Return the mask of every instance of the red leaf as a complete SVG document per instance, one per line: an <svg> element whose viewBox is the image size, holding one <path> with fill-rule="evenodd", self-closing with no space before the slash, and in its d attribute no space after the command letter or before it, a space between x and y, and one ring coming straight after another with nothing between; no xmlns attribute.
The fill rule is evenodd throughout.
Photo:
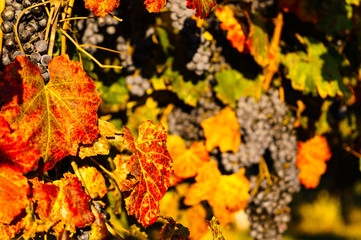
<svg viewBox="0 0 361 240"><path fill-rule="evenodd" d="M54 184L60 188L60 190L52 209L50 215L53 221L57 220L61 221L57 225L53 227L56 232L61 232L64 228L65 224L70 232L75 232L75 227L82 228L91 225L94 220L94 216L90 209L90 203L91 199L82 189L81 183L78 178L74 175L69 173L65 173L62 179L54 182Z"/></svg>
<svg viewBox="0 0 361 240"><path fill-rule="evenodd" d="M153 122L148 120L142 123L139 127L139 136L136 142L134 140L131 132L128 127L124 127L123 131L124 144L126 148L133 150L133 152L126 166L132 176L137 180L137 184L131 189L127 189L131 192L128 198L126 198L126 206L129 214L134 215L143 226L148 226L156 221L159 213L159 202L167 190L170 184L170 180L172 173L172 160L166 146L166 139L167 135L165 130L161 123L154 125Z"/></svg>
<svg viewBox="0 0 361 240"><path fill-rule="evenodd" d="M30 192L30 189L27 178L20 172L15 170L10 167L6 166L0 166L0 205L2 209L0 212L0 224L10 224L16 216L18 216L21 212L27 205L28 196Z"/></svg>
<svg viewBox="0 0 361 240"><path fill-rule="evenodd" d="M36 205L36 209L35 211L38 215L41 220L46 220L50 217L50 213L58 195L60 188L57 186L50 183L43 184L37 179L39 178L35 178L30 180L32 184L32 190L33 194L32 201L37 204Z"/></svg>
<svg viewBox="0 0 361 240"><path fill-rule="evenodd" d="M150 12L154 12L156 13L162 10L166 3L166 0L145 0L144 4L146 5L146 9Z"/></svg>
<svg viewBox="0 0 361 240"><path fill-rule="evenodd" d="M91 10L92 13L99 17L105 17L108 13L112 11L119 6L119 0L84 0L85 2L85 7Z"/></svg>
<svg viewBox="0 0 361 240"><path fill-rule="evenodd" d="M45 163L44 171L48 170L57 162L69 154L74 156L77 154L79 143L90 144L98 137L99 131L97 125L97 110L101 101L99 94L95 89L95 84L86 74L81 68L80 63L69 60L67 56L60 56L51 61L49 65L49 72L51 77L49 83L45 86L39 68L24 57L17 57L14 63L7 65L5 69L5 75L0 85L0 94L3 105L1 109L0 116L4 117L14 132L14 141L20 137L31 147L38 149ZM24 162L17 163L18 159L12 160L21 166Z"/></svg>
<svg viewBox="0 0 361 240"><path fill-rule="evenodd" d="M196 9L196 14L194 15L204 19L208 16L213 7L216 6L217 1L215 0L187 0L187 8L192 9Z"/></svg>

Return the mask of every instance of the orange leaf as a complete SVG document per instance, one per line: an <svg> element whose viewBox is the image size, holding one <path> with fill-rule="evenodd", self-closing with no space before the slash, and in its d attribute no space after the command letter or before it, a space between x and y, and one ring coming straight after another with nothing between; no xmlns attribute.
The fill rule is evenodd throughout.
<svg viewBox="0 0 361 240"><path fill-rule="evenodd" d="M137 184L131 189L127 190L132 192L125 200L128 213L135 216L140 223L144 226L148 226L156 221L159 213L159 202L169 187L172 173L172 160L166 146L166 141L167 135L165 130L161 123L154 125L153 122L148 120L142 123L138 128L139 132L138 140L134 141L131 131L126 127L122 130L123 134L124 142L125 147L134 151L126 165L127 169L132 176L137 180Z"/></svg>
<svg viewBox="0 0 361 240"><path fill-rule="evenodd" d="M108 13L112 11L119 6L119 0L84 0L85 2L85 7L91 10L92 13L99 17L105 17Z"/></svg>
<svg viewBox="0 0 361 240"><path fill-rule="evenodd" d="M63 231L66 225L67 230L71 232L75 232L75 227L82 228L91 225L94 219L94 215L92 213L90 209L90 204L91 198L82 190L82 186L80 180L74 175L70 173L65 173L63 178L54 182L54 185L58 186L60 190L52 209L50 215L52 219L50 220L60 222L52 228L58 233Z"/></svg>
<svg viewBox="0 0 361 240"><path fill-rule="evenodd" d="M18 132L14 132L10 133L10 128L8 124L2 116L0 116L0 166L3 165L13 166L23 173L25 173L36 169L38 160L40 157L40 152L36 148L36 144L30 144L24 137L23 133Z"/></svg>
<svg viewBox="0 0 361 240"><path fill-rule="evenodd" d="M98 198L102 198L107 193L107 189L105 184L105 180L102 174L94 167L83 166L83 167L79 169L81 175L89 192L91 198L93 199Z"/></svg>
<svg viewBox="0 0 361 240"><path fill-rule="evenodd" d="M161 11L165 5L166 4L166 0L145 0L144 4L146 5L146 9L150 12L152 12L156 13Z"/></svg>
<svg viewBox="0 0 361 240"><path fill-rule="evenodd" d="M45 85L38 67L24 57L17 57L14 63L7 65L5 69L4 83L0 84L0 95L4 104L1 109L0 115L4 117L9 124L11 129L15 132L22 135L24 140L28 141L30 145L36 146L40 152L45 164L44 171L48 170L58 161L68 155L77 155L79 143L90 144L98 137L99 130L97 126L97 110L101 101L100 95L95 89L95 84L85 73L78 62L70 61L67 56L60 56L53 59L50 63L48 68L51 77L49 83ZM3 93L8 97L3 99Z"/></svg>
<svg viewBox="0 0 361 240"><path fill-rule="evenodd" d="M28 201L28 196L30 193L30 189L27 178L20 172L10 167L6 166L0 166L0 204L2 208L0 212L0 224L10 224L16 216L17 216L26 208Z"/></svg>
<svg viewBox="0 0 361 240"><path fill-rule="evenodd" d="M227 31L227 39L231 42L233 47L237 49L239 52L243 52L245 48L244 47L246 43L246 37L244 33L240 24L234 16L232 9L228 6L223 6L225 7L218 7L215 12L216 17L222 22L220 25L221 29Z"/></svg>
<svg viewBox="0 0 361 240"><path fill-rule="evenodd" d="M297 160L296 164L300 171L298 177L301 183L307 188L315 188L319 183L321 175L325 173L327 167L325 162L329 160L332 155L327 142L326 138L322 136L316 136L303 143L301 142L298 143L298 149Z"/></svg>
<svg viewBox="0 0 361 240"><path fill-rule="evenodd" d="M190 234L191 239L200 239L204 236L208 229L207 224L206 218L207 216L207 212L202 205L203 204L198 204L191 207L186 210L187 222L190 223L186 226L189 226Z"/></svg>
<svg viewBox="0 0 361 240"><path fill-rule="evenodd" d="M49 219L51 210L54 204L59 192L59 187L50 183L43 184L36 178L29 180L32 184L32 190L33 194L32 201L37 204L35 205L37 206L35 211L38 215L41 220L47 220Z"/></svg>
<svg viewBox="0 0 361 240"><path fill-rule="evenodd" d="M187 8L192 9L196 9L196 13L195 16L197 16L203 19L205 19L209 14L213 7L216 6L217 2L216 0L187 0Z"/></svg>
<svg viewBox="0 0 361 240"><path fill-rule="evenodd" d="M214 214L222 224L225 224L232 221L234 213L245 208L248 202L249 196L250 184L248 180L244 175L246 169L241 168L239 172L231 175L222 175L218 169L216 161L211 161L205 164L200 169L196 179L196 183L192 185L187 191L185 200L183 201L188 205L195 205L206 199L211 207L212 207Z"/></svg>
<svg viewBox="0 0 361 240"><path fill-rule="evenodd" d="M237 152L241 141L240 131L240 127L235 113L230 107L227 107L212 117L208 118L201 122L201 125L203 129L206 140L206 147L209 152L215 147L219 147L221 152L225 152L230 151Z"/></svg>
<svg viewBox="0 0 361 240"><path fill-rule="evenodd" d="M198 170L203 164L209 160L209 155L203 143L199 142L194 142L189 149L187 149L183 140L181 137L173 135L174 136L168 136L168 142L167 146L172 157L174 164L174 174L178 177L183 178L183 179L196 176L198 172Z"/></svg>

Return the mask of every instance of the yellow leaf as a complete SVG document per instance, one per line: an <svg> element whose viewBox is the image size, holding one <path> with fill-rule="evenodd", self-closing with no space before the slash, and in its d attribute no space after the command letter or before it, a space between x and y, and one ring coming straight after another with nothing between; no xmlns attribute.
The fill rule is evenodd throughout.
<svg viewBox="0 0 361 240"><path fill-rule="evenodd" d="M172 135L168 136L167 145L170 153L174 162L173 169L174 167L174 174L178 177L183 178L183 179L196 176L200 167L209 160L209 156L207 151L203 143L199 142L194 142L188 150L182 138L178 136Z"/></svg>
<svg viewBox="0 0 361 240"><path fill-rule="evenodd" d="M219 147L221 152L225 152L230 151L237 152L241 141L240 130L240 126L239 126L235 112L229 107L227 107L212 117L202 121L201 125L203 129L206 140L206 147L209 152L215 147Z"/></svg>

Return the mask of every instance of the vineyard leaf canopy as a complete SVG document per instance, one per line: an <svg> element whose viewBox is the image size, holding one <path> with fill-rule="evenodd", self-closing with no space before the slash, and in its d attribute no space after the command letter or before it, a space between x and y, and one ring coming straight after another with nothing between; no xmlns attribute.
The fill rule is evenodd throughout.
<svg viewBox="0 0 361 240"><path fill-rule="evenodd" d="M9 89L5 87L5 84L0 85L0 95L11 93L10 99L3 99L4 104L1 110L0 115L4 117L9 124L11 129L22 133L27 140L32 144L38 144L38 148L45 164L44 171L48 170L57 162L69 154L75 156L77 155L79 143L90 144L98 137L99 130L97 126L97 110L101 101L99 94L95 89L95 84L86 74L81 68L80 63L72 61L65 55L54 58L49 64L50 81L46 86L38 67L24 57L21 56L16 58L15 62L6 66L4 81L6 81L8 86L15 86Z"/></svg>
<svg viewBox="0 0 361 240"><path fill-rule="evenodd" d="M209 160L209 155L207 150L205 146L202 142L193 142L188 150L183 140L180 136L172 135L168 137L168 141L167 145L172 158L174 163L174 173L177 177L184 178L188 178L196 176L200 167Z"/></svg>
<svg viewBox="0 0 361 240"><path fill-rule="evenodd" d="M214 214L219 220L222 225L232 221L234 213L245 208L248 202L249 196L250 184L248 180L244 175L245 169L241 167L240 171L231 175L222 175L218 168L216 161L209 161L201 167L196 178L196 183L192 184L190 188L187 190L184 202L187 205L195 205L206 199L211 207L212 207Z"/></svg>
<svg viewBox="0 0 361 240"><path fill-rule="evenodd" d="M124 146L134 152L126 164L126 167L129 172L137 181L135 185L133 184L132 188L124 189L126 191L130 191L130 195L125 200L128 213L135 216L140 223L144 226L150 225L156 221L159 213L159 202L169 187L172 173L172 167L173 163L170 155L166 147L167 134L161 123L155 124L151 121L144 121L139 127L138 139L135 141L131 132L127 127L124 127L122 131L123 132Z"/></svg>
<svg viewBox="0 0 361 240"><path fill-rule="evenodd" d="M206 147L209 152L215 147L219 147L221 152L225 152L230 151L237 152L241 141L240 131L240 127L238 123L237 117L234 111L228 106L222 110L212 117L206 119L201 122L201 125L203 129L206 140Z"/></svg>
<svg viewBox="0 0 361 240"><path fill-rule="evenodd" d="M85 7L91 10L92 13L99 17L105 17L108 13L112 11L119 6L119 0L84 0L85 2Z"/></svg>

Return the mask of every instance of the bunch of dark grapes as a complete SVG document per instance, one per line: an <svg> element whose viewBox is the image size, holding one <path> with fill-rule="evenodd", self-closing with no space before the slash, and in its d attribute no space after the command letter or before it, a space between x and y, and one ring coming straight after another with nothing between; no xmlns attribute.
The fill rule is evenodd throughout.
<svg viewBox="0 0 361 240"><path fill-rule="evenodd" d="M194 71L199 76L205 73L211 74L208 76L214 77L214 74L221 71L223 65L227 64L226 63L224 56L221 54L222 48L216 46L215 42L210 40L202 39L200 44L196 52L193 56L192 61L188 62L186 66L188 70Z"/></svg>
<svg viewBox="0 0 361 240"><path fill-rule="evenodd" d="M241 167L259 163L267 166L272 177L267 180L264 179L260 182L256 182L256 176L251 176L252 190L257 187L257 191L251 198L246 210L251 224L250 231L251 236L257 239L282 239L282 235L287 228L287 224L290 219L290 210L288 205L292 200L292 194L300 190L300 186L299 181L297 176L298 172L296 165L297 147L297 141L293 126L294 120L288 113L288 109L285 103L281 101L277 90L271 89L267 94L263 94L257 103L253 98L241 97L238 102L237 115L241 128L241 133L243 140L237 153L222 153L222 163L225 169L231 171L237 171ZM260 163L261 158L266 159ZM262 174L257 177L265 177Z"/></svg>
<svg viewBox="0 0 361 240"><path fill-rule="evenodd" d="M44 78L47 81L49 77L47 70L47 65L50 58L46 55L48 46L44 38L44 34L41 34L48 23L47 15L43 6L35 7L25 11L23 10L41 2L41 0L24 0L20 1L10 0L6 0L5 4L5 8L1 14L3 21L1 25L1 29L3 32L2 65L5 66L15 60L16 56L26 56L28 57L35 54L31 60L40 67ZM20 17L17 29L18 37L24 52L21 51L14 32L14 25L18 19ZM20 15L23 12L21 16Z"/></svg>
<svg viewBox="0 0 361 240"><path fill-rule="evenodd" d="M139 97L143 96L145 94L146 90L150 88L150 84L148 80L140 75L141 74L137 74L135 75L129 75L125 77L126 84L130 86L130 90L131 94L135 95Z"/></svg>
<svg viewBox="0 0 361 240"><path fill-rule="evenodd" d="M166 6L170 11L170 17L172 21L172 25L174 29L182 30L184 26L184 23L186 19L192 17L193 14L194 16L194 10L189 9L186 7L187 3L186 1L180 0L172 0L167 2Z"/></svg>
<svg viewBox="0 0 361 240"><path fill-rule="evenodd" d="M197 107L187 111L179 107L175 107L172 112L168 116L168 129L170 134L181 136L184 139L190 141L198 141L204 137L202 129L200 125L202 121L214 115L220 111L220 106L215 102L211 91L208 91L198 102Z"/></svg>
<svg viewBox="0 0 361 240"><path fill-rule="evenodd" d="M119 21L112 17L111 14L107 14L104 18L96 17L91 13L88 18L89 19L83 20L79 20L77 24L78 31L83 31L81 39L82 44L86 45L90 45L97 46L104 41L106 35L112 36L117 32L116 27L119 23ZM97 51L97 48L90 46L84 46L83 48L90 53L93 54ZM112 15L117 15L113 10Z"/></svg>
<svg viewBox="0 0 361 240"><path fill-rule="evenodd" d="M122 68L128 71L128 72L132 72L136 69L135 68L132 57L133 49L130 44L130 41L128 41L121 35L117 37L116 42L116 50L118 50L120 52L119 57L120 55L121 65L124 67Z"/></svg>
<svg viewBox="0 0 361 240"><path fill-rule="evenodd" d="M261 11L263 11L272 6L275 4L275 0L244 0L244 2L246 2L250 4L250 8L252 12Z"/></svg>
<svg viewBox="0 0 361 240"><path fill-rule="evenodd" d="M203 40L199 46L191 61L189 62L188 62L186 66L188 70L194 71L197 75L202 75L205 71L209 71L210 67L210 61L212 54L210 50L210 48L211 42L207 40Z"/></svg>
<svg viewBox="0 0 361 240"><path fill-rule="evenodd" d="M184 51L186 58L190 60L198 49L200 42L200 28L198 28L195 20L189 18L185 20L183 29L180 31L182 44L187 47L184 49L185 48L181 49Z"/></svg>

